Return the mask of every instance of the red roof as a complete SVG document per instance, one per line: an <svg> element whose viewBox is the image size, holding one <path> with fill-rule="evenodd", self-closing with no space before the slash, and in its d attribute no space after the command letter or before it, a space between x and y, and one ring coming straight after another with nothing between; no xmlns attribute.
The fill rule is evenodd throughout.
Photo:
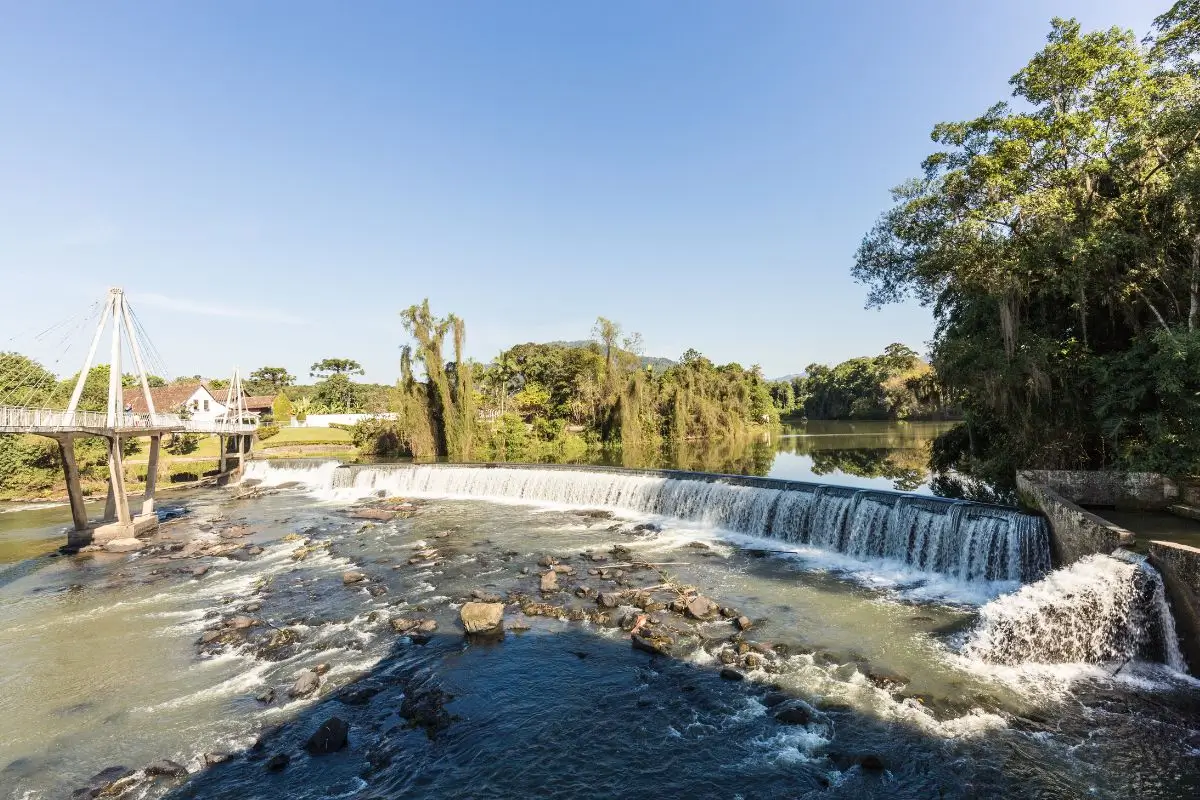
<svg viewBox="0 0 1200 800"><path fill-rule="evenodd" d="M245 397L245 406L247 410L254 411L267 411L271 410L277 395L260 395L258 396L249 396Z"/></svg>
<svg viewBox="0 0 1200 800"><path fill-rule="evenodd" d="M170 385L151 389L151 395L157 412L166 413L174 413L183 406L200 387L211 393L207 386L199 382L190 382ZM148 409L140 386L124 388L123 395L126 403L131 404L134 413L148 413Z"/></svg>

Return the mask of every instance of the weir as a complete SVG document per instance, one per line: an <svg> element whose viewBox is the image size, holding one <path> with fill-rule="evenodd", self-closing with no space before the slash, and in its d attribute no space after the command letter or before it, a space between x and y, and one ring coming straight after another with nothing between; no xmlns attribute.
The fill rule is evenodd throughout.
<svg viewBox="0 0 1200 800"><path fill-rule="evenodd" d="M339 465L335 462L296 464L251 462L245 476L268 485L296 481L347 500L382 492L392 495L514 501L612 509L672 517L741 534L809 546L864 559L882 559L966 581L1036 581L1050 570L1049 538L1043 519L1012 508L886 491L752 477L677 471L546 465Z"/></svg>

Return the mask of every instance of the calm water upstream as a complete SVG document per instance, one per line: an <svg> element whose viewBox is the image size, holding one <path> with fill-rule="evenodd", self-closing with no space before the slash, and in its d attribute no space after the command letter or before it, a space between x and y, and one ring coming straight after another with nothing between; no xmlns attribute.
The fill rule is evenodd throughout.
<svg viewBox="0 0 1200 800"><path fill-rule="evenodd" d="M135 555L52 555L68 517L65 507L0 511L0 797L56 798L133 773L115 788L128 797L262 798L625 797L1195 797L1200 790L1200 686L1174 669L1156 585L1136 563L1105 558L1046 576L1026 551L1039 541L1026 519L1008 511L862 493L796 495L762 488L668 481L630 474L551 470L471 472L458 467L339 469L335 463L252 463L257 495L240 486L172 497L191 510ZM758 459L772 476L887 489L919 487L926 428L778 437ZM474 594L508 600L502 639L467 640L458 626L458 608ZM700 622L669 607L686 586L749 619L745 633L719 614ZM348 745L332 755L309 755L304 744L322 722L336 716L349 724ZM632 647L628 628L639 618L664 641L665 656ZM323 664L316 693L291 697L298 674ZM144 767L165 758L187 768L187 778L145 774ZM549 560L558 561L557 592L539 591ZM907 553L892 542L902 522L911 532ZM435 621L433 631L397 633L396 626ZM614 609L597 602L595 591L620 595ZM942 538L952 533L966 543L953 553ZM735 669L744 680L722 679L721 669Z"/></svg>

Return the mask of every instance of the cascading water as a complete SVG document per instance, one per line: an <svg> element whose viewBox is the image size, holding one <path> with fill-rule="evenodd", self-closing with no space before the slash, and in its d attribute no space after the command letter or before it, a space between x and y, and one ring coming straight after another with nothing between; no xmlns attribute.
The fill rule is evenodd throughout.
<svg viewBox="0 0 1200 800"><path fill-rule="evenodd" d="M336 461L304 466L250 462L244 475L268 486L300 481L328 498L348 500L380 493L401 496L502 500L616 509L665 516L699 523L747 535L809 545L863 559L884 559L965 581L1032 581L1050 571L1048 534L1042 519L1013 509L877 491L764 479L655 471L524 466L414 465L336 467Z"/></svg>
<svg viewBox="0 0 1200 800"><path fill-rule="evenodd" d="M1028 663L1123 663L1134 660L1163 662L1180 671L1185 669L1161 576L1139 556L1118 551L1117 556L1091 555L1015 592L992 601L981 609L981 622L963 651L967 656L994 663L1013 665Z"/></svg>

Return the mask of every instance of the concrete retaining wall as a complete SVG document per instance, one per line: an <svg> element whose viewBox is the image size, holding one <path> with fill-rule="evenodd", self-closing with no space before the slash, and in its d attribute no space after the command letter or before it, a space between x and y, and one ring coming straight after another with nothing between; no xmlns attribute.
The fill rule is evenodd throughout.
<svg viewBox="0 0 1200 800"><path fill-rule="evenodd" d="M1200 549L1170 542L1154 541L1149 545L1149 562L1161 573L1171 605L1182 652L1188 663L1191 674L1200 676Z"/></svg>
<svg viewBox="0 0 1200 800"><path fill-rule="evenodd" d="M1028 470L1018 473L1018 486L1023 476L1028 481L1047 487L1062 497L1076 504L1095 506L1105 506L1134 510L1161 509L1180 501L1180 487L1173 481L1162 474L1107 471Z"/></svg>
<svg viewBox="0 0 1200 800"><path fill-rule="evenodd" d="M1130 547L1135 536L1129 531L1085 510L1050 487L1034 479L1043 473L1027 471L1017 474L1018 490L1024 502L1041 511L1047 518L1051 533L1052 564L1056 567L1064 567L1086 556L1097 553L1109 554L1119 547Z"/></svg>

